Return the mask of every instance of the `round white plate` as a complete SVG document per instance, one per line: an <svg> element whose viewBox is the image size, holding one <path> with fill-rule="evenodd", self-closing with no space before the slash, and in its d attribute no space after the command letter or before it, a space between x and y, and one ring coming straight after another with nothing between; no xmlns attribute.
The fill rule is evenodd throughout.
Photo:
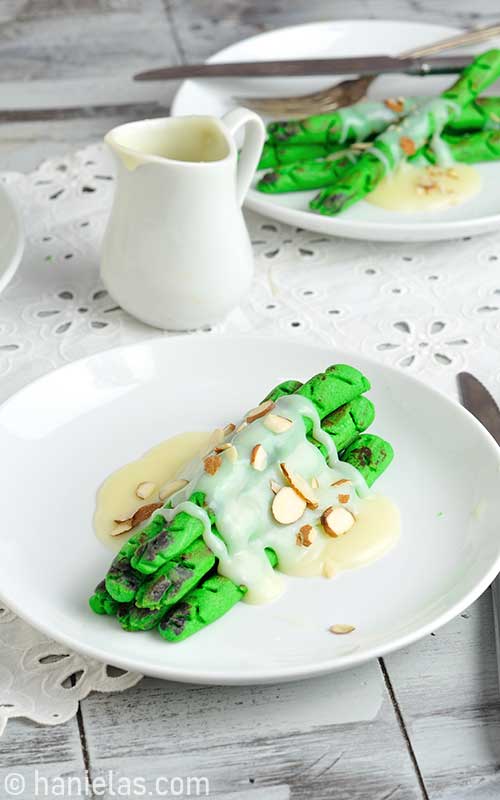
<svg viewBox="0 0 500 800"><path fill-rule="evenodd" d="M282 195L266 195L251 188L244 203L248 208L289 224L325 234L360 239L403 242L443 240L486 232L500 227L500 196L497 189L500 179L500 161L477 166L484 182L480 193L459 207L428 213L399 213L378 208L366 202L361 202L336 217L327 217L308 211L308 204L315 192L290 193ZM412 22L359 20L322 22L285 28L252 37L218 52L208 60L222 62L295 58L337 57L386 53L393 54L458 33L456 28ZM299 95L320 89L337 82L336 78L316 78L212 79L184 81L174 100L171 113L175 115L204 114L221 116L236 105L235 97ZM370 98L381 99L391 96L437 94L453 82L453 76L436 76L421 78L401 75L379 77L368 93ZM490 47L500 46L500 39L467 49L468 52L479 52Z"/></svg>
<svg viewBox="0 0 500 800"><path fill-rule="evenodd" d="M231 684L284 681L343 669L409 644L457 615L484 590L500 568L500 449L474 418L456 404L402 373L346 352L266 339L228 339L200 335L155 340L95 355L47 375L18 393L0 408L0 483L4 500L0 546L0 588L6 604L47 635L101 661L151 675L189 682ZM283 378L305 379L336 361L356 364L371 379L377 416L373 430L393 442L397 456L376 488L395 499L402 512L403 529L399 544L379 562L328 580L323 578L288 578L285 595L271 605L253 606L241 603L216 623L180 644L167 644L155 631L134 635L123 632L114 619L94 615L87 606L88 595L104 574L112 555L93 534L91 525L96 489L109 473L160 441L185 429L211 429L236 418ZM334 623L350 623L357 629L348 636L334 636L326 630Z"/></svg>
<svg viewBox="0 0 500 800"><path fill-rule="evenodd" d="M24 247L24 236L20 216L14 204L6 190L0 184L0 293L8 285L16 271L21 259Z"/></svg>

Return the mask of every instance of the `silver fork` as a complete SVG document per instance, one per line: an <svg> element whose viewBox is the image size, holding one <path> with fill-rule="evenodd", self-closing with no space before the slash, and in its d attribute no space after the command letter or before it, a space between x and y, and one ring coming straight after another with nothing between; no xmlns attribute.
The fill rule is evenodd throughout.
<svg viewBox="0 0 500 800"><path fill-rule="evenodd" d="M354 104L364 98L369 87L378 76L365 76L355 79L348 79L322 90L301 96L289 97L268 97L264 98L246 97L236 98L238 102L245 106L270 115L277 115L283 118L303 117L312 114L317 114L329 112L341 107ZM413 49L400 53L398 57L422 57L466 45L478 43L500 35L500 24L470 31L440 40L430 45Z"/></svg>

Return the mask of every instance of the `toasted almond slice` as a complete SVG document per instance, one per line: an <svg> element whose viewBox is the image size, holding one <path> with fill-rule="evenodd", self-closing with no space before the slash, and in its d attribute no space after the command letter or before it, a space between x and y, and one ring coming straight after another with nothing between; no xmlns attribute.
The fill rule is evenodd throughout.
<svg viewBox="0 0 500 800"><path fill-rule="evenodd" d="M236 429L236 427L234 423L229 423L224 427L223 432L225 437L226 437L232 434Z"/></svg>
<svg viewBox="0 0 500 800"><path fill-rule="evenodd" d="M279 492L282 486L275 481L271 479L270 482L270 487L273 493L276 494Z"/></svg>
<svg viewBox="0 0 500 800"><path fill-rule="evenodd" d="M283 433L290 429L293 424L293 421L283 416L271 413L268 413L266 417L263 424L267 428L274 433L279 434Z"/></svg>
<svg viewBox="0 0 500 800"><path fill-rule="evenodd" d="M335 487L343 485L352 482L348 479L340 479L331 484L332 487Z"/></svg>
<svg viewBox="0 0 500 800"><path fill-rule="evenodd" d="M233 446L232 445L232 444L228 442L225 442L215 447L214 450L215 453L219 453L223 452Z"/></svg>
<svg viewBox="0 0 500 800"><path fill-rule="evenodd" d="M129 520L125 520L119 522L115 520L115 526L110 533L111 536L116 536L122 534L131 530L132 528L132 522L130 518Z"/></svg>
<svg viewBox="0 0 500 800"><path fill-rule="evenodd" d="M236 429L236 433L238 433L242 431L248 424L246 421L244 421L238 425Z"/></svg>
<svg viewBox="0 0 500 800"><path fill-rule="evenodd" d="M312 545L317 536L317 531L309 524L307 524L302 526L296 536L296 542L298 546L308 547Z"/></svg>
<svg viewBox="0 0 500 800"><path fill-rule="evenodd" d="M318 500L314 491L307 481L298 473L294 472L288 468L286 464L283 461L280 466L283 473L290 485L307 504L310 508L314 509L318 507Z"/></svg>
<svg viewBox="0 0 500 800"><path fill-rule="evenodd" d="M156 487L155 483L150 481L146 481L139 484L136 488L135 492L137 497L141 499L147 499L154 491Z"/></svg>
<svg viewBox="0 0 500 800"><path fill-rule="evenodd" d="M258 406L249 412L246 417L246 422L249 424L262 417L269 413L275 407L275 403L271 400L267 400L262 403Z"/></svg>
<svg viewBox="0 0 500 800"><path fill-rule="evenodd" d="M347 533L352 527L355 521L354 517L350 511L343 507L339 506L331 506L326 508L321 516L321 524L326 534L332 537L338 537Z"/></svg>
<svg viewBox="0 0 500 800"><path fill-rule="evenodd" d="M272 513L277 522L284 525L293 523L299 520L305 512L306 506L306 501L296 493L293 488L287 486L280 489L274 497L272 504Z"/></svg>
<svg viewBox="0 0 500 800"><path fill-rule="evenodd" d="M160 508L164 504L161 502L155 502L139 507L132 517L131 520L132 527L136 527L135 526L149 518L156 509Z"/></svg>
<svg viewBox="0 0 500 800"><path fill-rule="evenodd" d="M349 502L350 498L350 494L339 494L338 497L338 499L341 504L345 504Z"/></svg>
<svg viewBox="0 0 500 800"><path fill-rule="evenodd" d="M185 479L176 479L166 482L161 488L159 492L159 496L160 500L164 501L165 500L176 492L188 485L188 481Z"/></svg>
<svg viewBox="0 0 500 800"><path fill-rule="evenodd" d="M335 624L329 627L329 631L334 634L341 635L347 634L352 632L356 629L354 626L347 624Z"/></svg>
<svg viewBox="0 0 500 800"><path fill-rule="evenodd" d="M311 481L311 487L314 489L318 489L319 487L319 482L317 478L315 477L313 477Z"/></svg>
<svg viewBox="0 0 500 800"><path fill-rule="evenodd" d="M238 453L237 448L233 445L232 445L224 451L225 458L231 462L232 463L236 463L236 462L238 458Z"/></svg>
<svg viewBox="0 0 500 800"><path fill-rule="evenodd" d="M264 448L261 444L258 444L253 447L250 457L250 462L253 468L259 471L263 471L267 465L267 453Z"/></svg>
<svg viewBox="0 0 500 800"><path fill-rule="evenodd" d="M219 454L210 455L210 454L203 459L204 467L205 472L211 476L215 475L218 470L222 464L222 460Z"/></svg>

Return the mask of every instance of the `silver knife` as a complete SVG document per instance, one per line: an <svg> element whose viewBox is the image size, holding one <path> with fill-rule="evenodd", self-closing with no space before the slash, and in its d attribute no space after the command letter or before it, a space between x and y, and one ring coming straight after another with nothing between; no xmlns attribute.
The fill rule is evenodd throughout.
<svg viewBox="0 0 500 800"><path fill-rule="evenodd" d="M469 373L461 372L457 377L461 398L462 405L477 418L500 446L500 409L492 396L479 380ZM498 671L500 678L500 575L498 575L491 584L493 604L496 648Z"/></svg>
<svg viewBox="0 0 500 800"><path fill-rule="evenodd" d="M312 59L222 63L203 63L159 68L139 73L134 76L135 81L151 81L209 77L240 77L342 75L346 74L369 75L378 75L384 73L403 73L416 75L439 74L451 74L459 72L473 60L473 55L462 55L427 57L396 57L377 55L379 56Z"/></svg>

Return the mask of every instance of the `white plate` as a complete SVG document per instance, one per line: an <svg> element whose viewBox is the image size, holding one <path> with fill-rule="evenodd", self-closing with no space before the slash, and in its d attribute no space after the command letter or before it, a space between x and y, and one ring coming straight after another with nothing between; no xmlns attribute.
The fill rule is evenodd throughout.
<svg viewBox="0 0 500 800"><path fill-rule="evenodd" d="M24 237L20 217L18 211L6 190L0 184L0 293L8 285L16 271L21 259L24 247Z"/></svg>
<svg viewBox="0 0 500 800"><path fill-rule="evenodd" d="M290 193L283 195L266 195L251 189L244 203L248 208L289 224L330 235L359 239L403 242L441 240L482 233L500 227L500 197L498 193L500 178L500 161L477 166L484 182L481 192L459 207L429 213L411 214L391 212L363 201L336 217L327 217L308 211L308 202L316 192ZM415 22L351 20L300 25L281 29L249 38L218 52L209 61L229 61L298 58L336 57L385 53L393 54L458 33L460 29ZM171 113L175 115L202 114L221 116L236 105L234 97L298 95L319 89L337 82L334 78L289 78L194 80L184 82L174 100ZM442 76L419 78L401 75L379 77L368 93L371 98L385 98L390 96L436 94L450 85L454 76ZM493 40L489 43L467 48L467 52L477 52L499 45L500 40Z"/></svg>
<svg viewBox="0 0 500 800"><path fill-rule="evenodd" d="M4 500L0 549L0 586L5 603L47 635L97 659L151 675L189 682L238 684L288 680L346 668L409 644L449 620L477 598L500 568L500 449L475 419L453 402L402 373L348 353L269 339L229 339L200 336L158 339L96 355L49 374L15 395L0 410L0 483ZM272 605L252 606L241 603L215 624L182 643L169 645L154 632L133 635L123 632L114 619L93 615L87 605L87 597L107 568L112 555L92 532L91 524L96 488L110 472L170 435L187 429L209 429L235 418L264 395L269 388L286 377L304 379L339 360L358 365L372 381L377 418L374 430L394 443L396 459L376 487L396 500L402 512L403 528L399 544L379 562L328 580L321 578L288 578L286 593ZM341 622L356 625L355 633L342 637L327 633L328 625Z"/></svg>

